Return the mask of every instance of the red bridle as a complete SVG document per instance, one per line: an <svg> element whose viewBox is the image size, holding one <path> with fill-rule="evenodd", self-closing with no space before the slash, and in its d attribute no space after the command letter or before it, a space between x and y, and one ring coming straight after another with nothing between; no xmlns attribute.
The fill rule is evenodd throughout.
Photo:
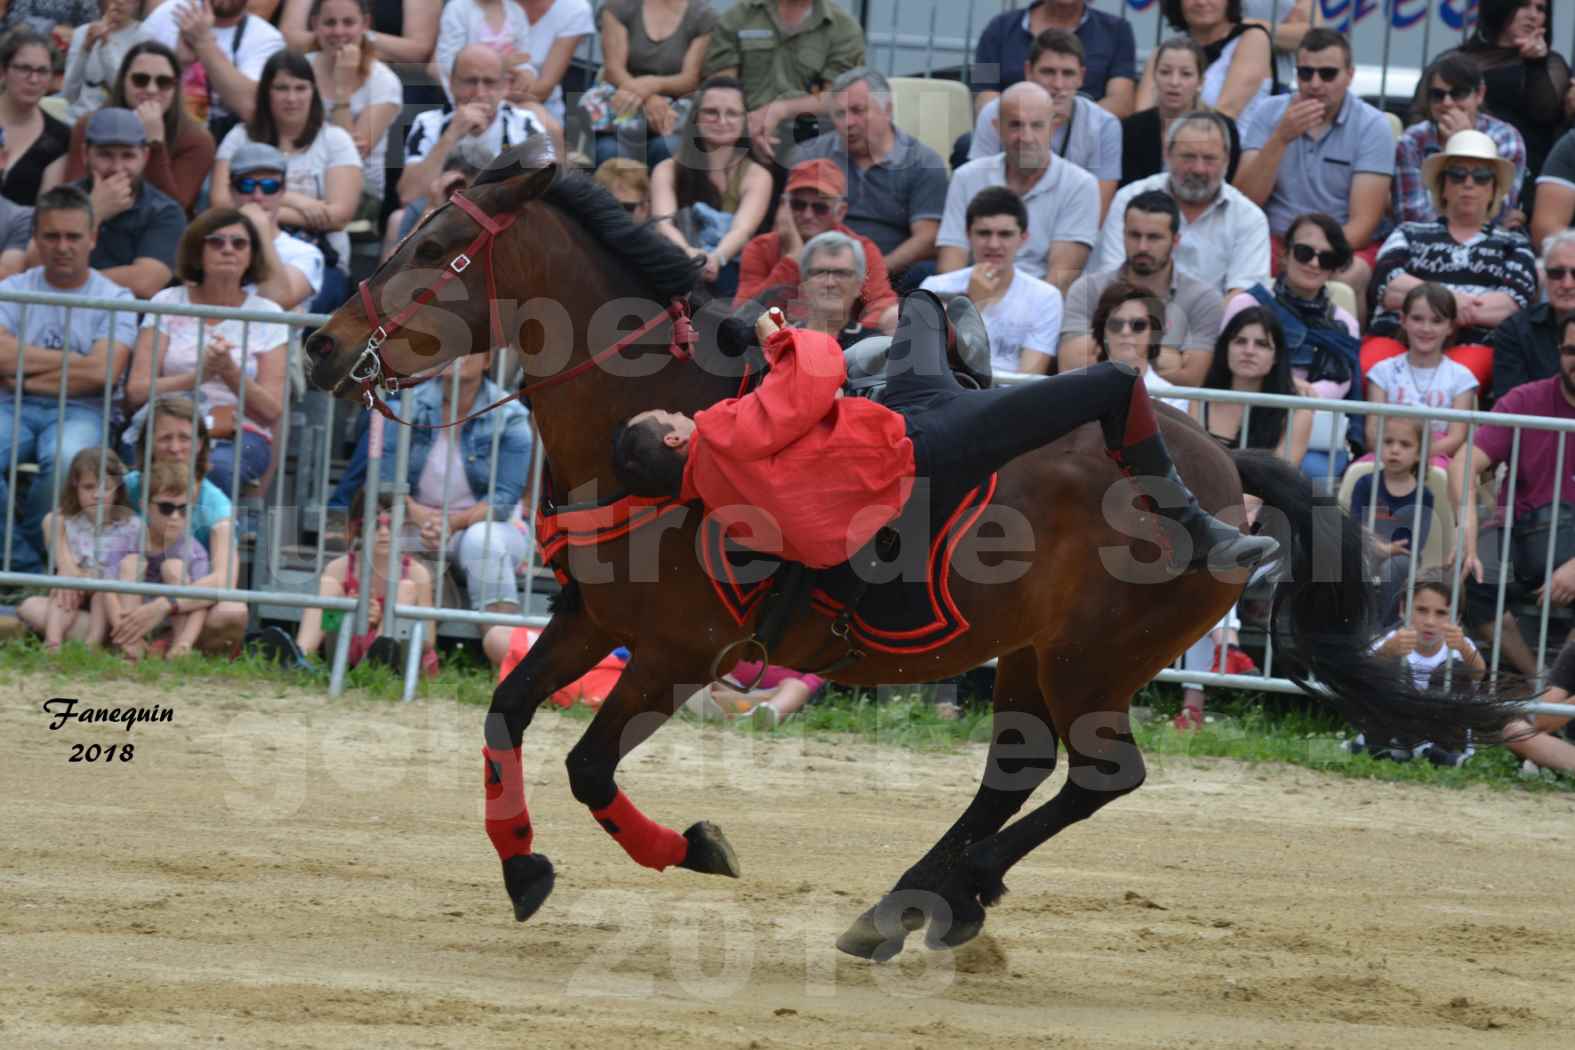
<svg viewBox="0 0 1575 1050"><path fill-rule="evenodd" d="M464 273L484 250L492 349L507 345L498 304L492 249L497 237L513 225L519 216L509 215L500 220L489 215L463 193L455 193L449 200L474 219L482 230L463 252L455 256L435 283L417 293L403 309L387 320L381 320L369 288L370 278L359 283L359 295L369 324L374 325L362 352L346 377L360 386L364 404L389 419L404 423L377 393L378 387L391 394L434 379L443 368L424 374L402 374L387 366L379 348L447 284ZM459 420L424 427L442 429L462 424L505 404L572 379L631 345L665 321L671 320L673 330L667 351L681 361L690 359L697 336L689 317L687 300L675 297L664 312L656 314L632 332L573 368L543 379Z"/></svg>

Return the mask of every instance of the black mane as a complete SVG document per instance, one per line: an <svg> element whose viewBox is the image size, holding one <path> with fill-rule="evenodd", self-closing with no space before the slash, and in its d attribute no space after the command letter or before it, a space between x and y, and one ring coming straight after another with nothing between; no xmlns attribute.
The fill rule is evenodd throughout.
<svg viewBox="0 0 1575 1050"><path fill-rule="evenodd" d="M684 296L693 290L703 265L656 230L653 224L636 223L612 194L588 176L571 167L559 166L556 177L540 199L563 210L634 270L662 301ZM550 160L534 139L505 152L475 178L473 185L483 185L504 180L541 167Z"/></svg>

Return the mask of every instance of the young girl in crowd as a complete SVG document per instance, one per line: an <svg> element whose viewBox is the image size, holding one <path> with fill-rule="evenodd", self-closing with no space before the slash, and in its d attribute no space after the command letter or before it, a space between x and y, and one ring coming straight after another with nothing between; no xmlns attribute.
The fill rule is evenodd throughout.
<svg viewBox="0 0 1575 1050"><path fill-rule="evenodd" d="M154 462L148 478L147 534L145 544L124 543L111 554L120 581L181 586L208 574L210 566L208 553L191 533L192 508L196 503L196 486L184 463ZM126 614L144 603L144 596L106 593L102 596L112 643L131 660L140 660L149 649L148 639L134 630ZM199 637L209 612L206 607L187 612L174 611L168 620L170 630L166 656L175 657L189 653ZM152 643L155 650L163 648L163 637Z"/></svg>
<svg viewBox="0 0 1575 1050"><path fill-rule="evenodd" d="M1426 544L1434 506L1433 497L1417 477L1424 421L1416 418L1394 417L1388 420L1380 453L1381 470L1358 479L1352 491L1351 515L1365 525L1372 507L1375 547L1380 559L1381 588L1380 593L1381 610L1385 624L1398 619L1397 603L1409 576L1411 560ZM1419 492L1423 507L1419 529L1413 529L1416 522L1415 508Z"/></svg>
<svg viewBox="0 0 1575 1050"><path fill-rule="evenodd" d="M387 566L392 540L392 492L383 492L379 494L374 546L369 560L360 548L360 527L354 527L350 552L327 563L319 583L320 597L357 597L362 585L360 575L370 566L368 631L352 637L348 655L349 666L355 666L370 656L402 672L403 664L396 640L380 636L388 583ZM305 609L296 636L296 644L302 654L316 654L327 635L345 628L348 614L316 608ZM404 554L395 596L399 604L433 606L433 578L429 569L419 561ZM435 624L429 623L423 633L422 670L428 677L438 674ZM351 498L350 507L357 512L364 506L365 492L360 490Z"/></svg>
<svg viewBox="0 0 1575 1050"><path fill-rule="evenodd" d="M1375 363L1367 374L1367 400L1371 402L1469 410L1475 407L1477 380L1469 369L1443 355L1455 326L1457 311L1454 295L1442 285L1428 281L1415 287L1403 299L1400 319L1407 345L1407 353ZM1447 469L1452 456L1466 440L1467 423L1432 420L1431 463ZM1371 450L1378 447L1380 416L1368 415L1366 425L1366 443ZM1391 416L1386 425L1394 424Z"/></svg>
<svg viewBox="0 0 1575 1050"><path fill-rule="evenodd" d="M111 579L114 565L106 560L114 549L139 546L141 527L124 485L125 466L114 451L103 448L87 448L76 454L69 467L58 510L44 517L44 535L50 539L56 576L89 579ZM67 637L95 646L103 643L106 623L102 595L58 587L48 595L25 598L18 610L19 619L43 636L46 649L57 651ZM103 484L99 479L101 456L103 463Z"/></svg>
<svg viewBox="0 0 1575 1050"><path fill-rule="evenodd" d="M1418 689L1427 689L1448 663L1456 660L1461 665L1453 672L1479 678L1486 673L1485 661L1458 624L1450 619L1450 592L1448 584L1438 577L1419 576L1411 593L1411 612L1404 625L1391 631L1373 647L1378 653L1404 660ZM1374 757L1408 761L1415 757L1424 757L1436 765L1454 767L1462 765L1474 750L1468 741L1464 752L1450 751L1430 741L1413 742L1391 739L1387 747L1370 747L1361 733L1350 744L1352 751L1370 750Z"/></svg>

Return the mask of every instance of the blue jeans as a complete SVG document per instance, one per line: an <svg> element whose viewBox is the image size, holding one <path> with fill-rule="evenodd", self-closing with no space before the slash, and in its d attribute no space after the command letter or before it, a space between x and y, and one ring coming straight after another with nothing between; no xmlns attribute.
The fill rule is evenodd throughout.
<svg viewBox="0 0 1575 1050"><path fill-rule="evenodd" d="M100 445L104 439L101 407L85 401L67 401L63 418L57 414L58 402L54 397L23 396L19 417L15 411L14 394L0 393L0 508L10 505L9 470L13 448L17 451L18 463L37 462L40 470L31 487L25 505L16 509L17 526L12 536L12 571L40 572L44 569L42 521L53 505L56 462L65 470L80 451Z"/></svg>
<svg viewBox="0 0 1575 1050"><path fill-rule="evenodd" d="M271 462L272 453L271 442L255 432L241 430L241 449L238 461L240 475L240 491L243 492L263 476ZM222 440L213 442L210 455L208 478L228 497L232 490L233 475L238 465L234 440Z"/></svg>
<svg viewBox="0 0 1575 1050"><path fill-rule="evenodd" d="M643 162L649 170L672 156L672 149L668 138L661 136L652 136L646 139L643 153L636 151L628 151L621 148L618 135L610 132L601 132L594 135L594 165L598 168L608 159L621 156Z"/></svg>

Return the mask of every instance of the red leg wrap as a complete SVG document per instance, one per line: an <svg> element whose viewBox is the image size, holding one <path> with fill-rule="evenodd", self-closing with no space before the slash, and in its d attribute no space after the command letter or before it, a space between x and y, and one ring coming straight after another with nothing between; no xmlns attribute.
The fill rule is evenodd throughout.
<svg viewBox="0 0 1575 1050"><path fill-rule="evenodd" d="M504 860L532 853L533 833L525 798L521 749L503 752L484 747L484 782L486 794L486 831L500 858Z"/></svg>
<svg viewBox="0 0 1575 1050"><path fill-rule="evenodd" d="M688 842L682 835L653 821L644 815L620 789L611 804L602 809L592 811L592 815L638 864L658 870L680 863L686 857Z"/></svg>

